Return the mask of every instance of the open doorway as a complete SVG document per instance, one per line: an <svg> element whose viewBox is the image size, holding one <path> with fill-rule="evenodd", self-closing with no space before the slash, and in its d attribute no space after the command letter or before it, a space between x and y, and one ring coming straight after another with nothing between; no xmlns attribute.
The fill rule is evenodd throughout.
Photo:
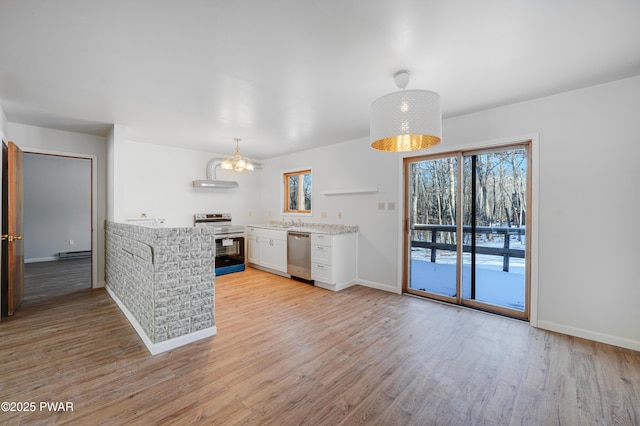
<svg viewBox="0 0 640 426"><path fill-rule="evenodd" d="M25 302L45 302L61 295L92 287L92 159L60 155L24 152L24 194Z"/></svg>

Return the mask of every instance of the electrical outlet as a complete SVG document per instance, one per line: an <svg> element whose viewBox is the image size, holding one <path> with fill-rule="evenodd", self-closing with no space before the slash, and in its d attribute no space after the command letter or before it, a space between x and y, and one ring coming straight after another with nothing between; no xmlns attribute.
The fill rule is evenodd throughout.
<svg viewBox="0 0 640 426"><path fill-rule="evenodd" d="M327 214L326 212L322 212L321 215L322 219L326 219L327 218Z"/></svg>
<svg viewBox="0 0 640 426"><path fill-rule="evenodd" d="M387 205L387 209L390 210L395 210L395 202L388 202Z"/></svg>
<svg viewBox="0 0 640 426"><path fill-rule="evenodd" d="M337 217L338 219L342 219L342 213L340 212L338 212Z"/></svg>
<svg viewBox="0 0 640 426"><path fill-rule="evenodd" d="M75 241L71 239L69 241L69 245L74 245L75 243Z"/></svg>
<svg viewBox="0 0 640 426"><path fill-rule="evenodd" d="M268 216L271 217L272 215L272 213L269 209L268 214Z"/></svg>
<svg viewBox="0 0 640 426"><path fill-rule="evenodd" d="M385 210L385 202L378 202L378 210Z"/></svg>
<svg viewBox="0 0 640 426"><path fill-rule="evenodd" d="M252 212L250 209L248 212L248 216L251 217L252 216Z"/></svg>

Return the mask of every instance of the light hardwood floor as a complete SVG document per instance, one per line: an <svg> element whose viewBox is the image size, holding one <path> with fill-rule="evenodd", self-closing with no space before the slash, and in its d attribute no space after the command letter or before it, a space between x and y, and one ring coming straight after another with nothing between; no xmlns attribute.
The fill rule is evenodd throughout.
<svg viewBox="0 0 640 426"><path fill-rule="evenodd" d="M219 335L155 356L150 356L130 325L104 290L83 289L60 297L52 304L26 302L15 316L0 323L0 401L73 401L74 412L0 412L0 424L194 424L381 424L430 424L640 425L640 353L535 329L517 320L357 286L335 293L251 269L245 272L216 277L216 319Z"/></svg>

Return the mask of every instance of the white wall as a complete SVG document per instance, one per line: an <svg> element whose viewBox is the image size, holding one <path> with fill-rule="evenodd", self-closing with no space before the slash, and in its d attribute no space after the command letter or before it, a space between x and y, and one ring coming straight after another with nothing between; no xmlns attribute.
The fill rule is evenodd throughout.
<svg viewBox="0 0 640 426"><path fill-rule="evenodd" d="M126 146L128 142L126 139L126 126L115 124L106 137L107 168L106 172L107 180L107 211L106 216L109 221L124 221L124 198L126 186L124 182L125 174L129 161L125 154ZM123 216L116 218L116 212L120 212Z"/></svg>
<svg viewBox="0 0 640 426"><path fill-rule="evenodd" d="M261 217L263 221L299 218L305 222L359 225L358 252L358 272L359 282L389 291L400 292L398 283L397 240L398 236L397 227L402 214L398 188L400 184L398 169L399 156L370 149L368 138L364 138L266 160L263 172L263 184ZM312 168L312 216L282 215L282 172L303 169ZM378 191L374 193L335 195L323 195L322 192L330 190L344 190L365 187L377 187ZM396 209L391 211L386 208L389 202L395 203ZM385 204L385 210L377 210L380 202ZM326 220L321 216L326 212ZM339 212L343 218L338 218Z"/></svg>
<svg viewBox="0 0 640 426"><path fill-rule="evenodd" d="M6 137L8 130L8 121L4 111L0 105L0 140L6 139Z"/></svg>
<svg viewBox="0 0 640 426"><path fill-rule="evenodd" d="M254 222L254 213L260 206L261 170L242 173L217 170L217 178L221 180L236 180L240 187L233 189L215 189L195 188L191 185L193 180L206 178L206 164L212 158L224 155L131 141L116 140L116 154L117 158L114 162L114 198L120 196L122 201L116 204L114 211L114 220L123 221L127 218L139 217L144 213L148 217L165 218L167 227L193 227L193 214L198 213L227 212L232 213L234 224L240 225Z"/></svg>
<svg viewBox="0 0 640 426"><path fill-rule="evenodd" d="M533 272L538 278L538 310L532 314L540 327L608 343L640 350L640 289L635 262L640 258L640 229L636 225L640 194L637 189L640 173L636 163L640 155L640 76L633 78L445 120L443 124L443 142L436 148L419 153L435 153L481 146L534 134L539 134L539 163L532 167L538 170L539 226L538 270ZM314 220L318 221L322 210L327 212L329 222L341 222L335 218L338 211L343 213L343 222L360 226L358 261L359 282L400 292L401 211L401 186L402 164L397 154L379 153L370 148L367 140L357 140L267 160L264 172L263 215L281 216L281 171L311 166L314 174ZM342 187L378 186L377 194L345 196L322 196L319 191ZM377 210L378 201L396 201L398 209L394 212Z"/></svg>
<svg viewBox="0 0 640 426"><path fill-rule="evenodd" d="M640 76L632 78L461 117L445 120L443 130L448 144L463 146L479 140L488 140L537 131L540 138L539 266L538 323L540 327L640 350L640 288L636 263L640 256L640 228L636 227L640 193L637 187L640 180L640 168L636 165L640 154Z"/></svg>
<svg viewBox="0 0 640 426"><path fill-rule="evenodd" d="M91 251L91 160L84 159L25 153L24 158L24 240L25 262L55 260L60 252L79 251Z"/></svg>
<svg viewBox="0 0 640 426"><path fill-rule="evenodd" d="M116 126L113 126L105 138L106 152L106 169L105 173L106 179L106 209L105 216L107 220L114 221L114 175L114 161L115 139L115 130Z"/></svg>
<svg viewBox="0 0 640 426"><path fill-rule="evenodd" d="M37 127L13 123L8 123L8 138L13 141L23 150L35 152L53 152L59 154L81 155L94 156L96 160L93 166L97 185L97 194L93 195L97 202L95 212L96 216L95 243L98 261L94 268L94 272L97 276L97 282L99 286L104 285L104 225L106 210L106 142L104 137Z"/></svg>

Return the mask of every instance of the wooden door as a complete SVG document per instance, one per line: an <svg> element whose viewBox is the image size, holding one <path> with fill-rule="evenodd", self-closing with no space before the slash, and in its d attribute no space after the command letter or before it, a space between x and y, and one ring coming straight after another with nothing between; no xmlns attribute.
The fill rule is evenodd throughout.
<svg viewBox="0 0 640 426"><path fill-rule="evenodd" d="M3 239L7 239L8 273L8 283L7 302L8 304L7 315L13 315L23 300L24 292L24 245L22 237L23 233L23 206L24 202L23 197L24 188L23 181L23 153L13 142L9 142L8 147L8 216L7 220L8 224L8 231L6 235L3 235Z"/></svg>

